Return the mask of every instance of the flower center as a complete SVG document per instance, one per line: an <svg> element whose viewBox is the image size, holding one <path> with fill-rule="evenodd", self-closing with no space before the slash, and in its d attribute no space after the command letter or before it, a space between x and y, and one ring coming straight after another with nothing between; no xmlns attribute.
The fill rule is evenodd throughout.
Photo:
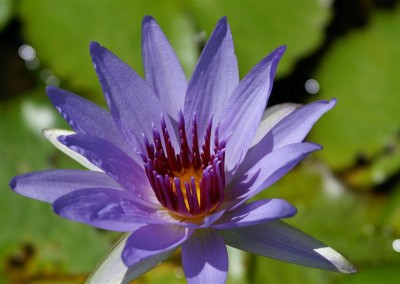
<svg viewBox="0 0 400 284"><path fill-rule="evenodd" d="M224 171L225 149L225 141L219 141L218 136L218 127L215 129L213 150L211 150L211 136L212 126L211 119L207 126L203 144L200 151L196 120L194 115L191 132L191 145L189 145L185 129L185 122L182 112L179 112L178 122L180 145L180 150L177 154L171 143L171 140L163 117L161 121L162 137L157 129L153 125L153 143L150 143L145 136L144 141L146 147L147 155L142 154L145 170L150 183L155 194L161 205L167 209L174 217L186 219L194 222L215 211L221 204L224 198L225 176Z"/></svg>

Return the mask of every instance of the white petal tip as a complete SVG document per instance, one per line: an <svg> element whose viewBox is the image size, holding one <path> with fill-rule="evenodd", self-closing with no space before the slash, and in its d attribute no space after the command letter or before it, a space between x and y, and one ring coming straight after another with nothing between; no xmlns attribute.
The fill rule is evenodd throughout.
<svg viewBox="0 0 400 284"><path fill-rule="evenodd" d="M336 98L332 98L329 102L329 104L332 104L332 107L336 105L337 103L337 99Z"/></svg>
<svg viewBox="0 0 400 284"><path fill-rule="evenodd" d="M85 157L74 151L73 151L66 146L60 142L58 138L61 136L66 136L76 134L75 132L70 130L56 129L43 129L42 132L43 136L49 140L54 146L73 159L82 165L90 170L94 171L103 172L102 170L93 164L85 158Z"/></svg>
<svg viewBox="0 0 400 284"><path fill-rule="evenodd" d="M357 272L357 269L340 254L334 250L330 247L324 247L322 248L314 249L314 251L321 255L333 265L335 266L338 272L351 274Z"/></svg>
<svg viewBox="0 0 400 284"><path fill-rule="evenodd" d="M61 129L44 129L43 128L42 133L46 138L50 140L51 139L55 139L59 136L65 135L69 135L76 134L74 131Z"/></svg>

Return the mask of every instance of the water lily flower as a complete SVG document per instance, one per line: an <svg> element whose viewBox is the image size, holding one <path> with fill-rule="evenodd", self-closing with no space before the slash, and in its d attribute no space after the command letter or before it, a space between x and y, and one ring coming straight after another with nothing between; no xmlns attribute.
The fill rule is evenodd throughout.
<svg viewBox="0 0 400 284"><path fill-rule="evenodd" d="M228 271L228 257L226 245L252 253L310 267L346 273L356 272L355 268L336 251L280 220L295 215L296 208L283 199L249 200L278 180L309 154L320 149L319 145L303 141L312 126L323 114L334 106L337 101L319 101L303 106L283 104L265 110L278 63L285 50L283 45L261 60L239 83L238 67L229 26L225 17L218 22L202 53L189 83L173 50L157 23L152 17L146 16L143 21L143 33L142 44L145 80L109 50L95 42L90 45L91 57L108 105L109 112L70 92L53 87L46 88L49 98L74 131L49 129L43 133L54 145L90 170L51 170L24 174L14 177L10 183L11 189L23 195L51 203L54 211L63 217L99 228L126 233L87 281L95 283L127 282L138 277L164 260L180 247L183 270L188 283L225 283Z"/></svg>

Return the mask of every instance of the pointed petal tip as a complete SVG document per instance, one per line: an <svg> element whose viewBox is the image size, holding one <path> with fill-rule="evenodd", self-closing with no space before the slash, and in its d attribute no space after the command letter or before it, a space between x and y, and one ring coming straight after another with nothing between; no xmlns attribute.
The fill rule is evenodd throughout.
<svg viewBox="0 0 400 284"><path fill-rule="evenodd" d="M319 103L326 104L328 107L327 111L328 110L329 110L334 107L337 103L337 99L335 98L330 99L332 100L322 100L314 102L312 103Z"/></svg>
<svg viewBox="0 0 400 284"><path fill-rule="evenodd" d="M91 41L90 44L90 49L93 50L91 49L95 49L101 46L100 45L97 41Z"/></svg>
<svg viewBox="0 0 400 284"><path fill-rule="evenodd" d="M57 93L58 95L59 88L52 86L47 86L46 89L46 94L52 103L53 103L54 99L58 96Z"/></svg>
<svg viewBox="0 0 400 284"><path fill-rule="evenodd" d="M224 16L220 18L218 22L219 23L223 24L227 24L228 21L226 16Z"/></svg>
<svg viewBox="0 0 400 284"><path fill-rule="evenodd" d="M278 50L282 52L282 53L286 51L287 47L287 45L283 45L279 47L278 46Z"/></svg>
<svg viewBox="0 0 400 284"><path fill-rule="evenodd" d="M325 113L326 112L330 110L334 107L335 107L337 103L337 99L335 98L330 99L332 100L321 101L324 102L326 105Z"/></svg>
<svg viewBox="0 0 400 284"><path fill-rule="evenodd" d="M59 90L59 88L54 86L47 86L46 89L46 94L49 96L53 95L54 92L58 90Z"/></svg>
<svg viewBox="0 0 400 284"><path fill-rule="evenodd" d="M70 130L59 129L53 128L47 128L42 130L42 135L49 140L52 144L54 142L50 141L54 138L56 138L59 142L59 138L62 137L66 137L73 134L77 134L74 131Z"/></svg>
<svg viewBox="0 0 400 284"><path fill-rule="evenodd" d="M289 218L295 216L297 214L298 210L296 207L288 202L287 201L285 205L286 207L287 215L283 218Z"/></svg>
<svg viewBox="0 0 400 284"><path fill-rule="evenodd" d="M338 272L345 274L354 274L358 272L358 269L353 265L346 260L345 259L346 263L345 264L341 264L341 266L338 266Z"/></svg>
<svg viewBox="0 0 400 284"><path fill-rule="evenodd" d="M143 18L142 23L142 25L144 25L148 23L155 22L156 22L154 18L153 17L149 15L145 15Z"/></svg>
<svg viewBox="0 0 400 284"><path fill-rule="evenodd" d="M353 274L357 272L358 271L356 267L349 262L340 254L336 251L330 247L321 247L323 248L314 249L315 252L319 254L331 263L337 270L337 272L349 274Z"/></svg>
<svg viewBox="0 0 400 284"><path fill-rule="evenodd" d="M220 29L225 33L226 31L224 30L229 30L229 26L228 24L227 17L225 16L223 17L221 17L218 21L214 29L214 31L216 31Z"/></svg>
<svg viewBox="0 0 400 284"><path fill-rule="evenodd" d="M272 52L273 56L274 57L276 58L274 59L279 61L281 57L282 57L285 52L287 48L287 46L286 45L282 45L277 48Z"/></svg>
<svg viewBox="0 0 400 284"><path fill-rule="evenodd" d="M44 137L48 137L49 136L49 132L52 130L48 128L44 128L46 129L42 129L42 134Z"/></svg>
<svg viewBox="0 0 400 284"><path fill-rule="evenodd" d="M90 48L89 48L92 59L101 52L104 48L105 47L102 47L99 43L95 41L91 41L90 44Z"/></svg>
<svg viewBox="0 0 400 284"><path fill-rule="evenodd" d="M315 148L314 152L315 151L322 150L323 148L323 146L319 144L313 143L313 144Z"/></svg>
<svg viewBox="0 0 400 284"><path fill-rule="evenodd" d="M351 263L347 273L350 274L354 274L358 272L358 269L353 265Z"/></svg>
<svg viewBox="0 0 400 284"><path fill-rule="evenodd" d="M90 46L89 50L90 54L94 69L95 69L96 73L98 72L98 64L102 62L107 53L108 49L103 46L97 42L96 41L92 41L90 44Z"/></svg>
<svg viewBox="0 0 400 284"><path fill-rule="evenodd" d="M17 179L16 181L17 176L15 176L10 180L9 185L9 187L14 191L15 191L17 184Z"/></svg>
<svg viewBox="0 0 400 284"><path fill-rule="evenodd" d="M300 144L307 144L305 145L304 146L306 151L305 152L303 158L313 153L314 152L319 151L323 149L323 146L319 144L312 142L304 142Z"/></svg>
<svg viewBox="0 0 400 284"><path fill-rule="evenodd" d="M70 92L65 90L58 87L52 86L47 86L46 89L46 94L57 110L58 111L62 113L62 112L60 109L60 105L61 103L65 103L65 98L74 94Z"/></svg>
<svg viewBox="0 0 400 284"><path fill-rule="evenodd" d="M307 152L309 154L316 151L324 149L323 148L323 146L319 144L312 142L304 142L302 143L298 143L303 145L301 146L306 148L302 148L306 150L305 152Z"/></svg>

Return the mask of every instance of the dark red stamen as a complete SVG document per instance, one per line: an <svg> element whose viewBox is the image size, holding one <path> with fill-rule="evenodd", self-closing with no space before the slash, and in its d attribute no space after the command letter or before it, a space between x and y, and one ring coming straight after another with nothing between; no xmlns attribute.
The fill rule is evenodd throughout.
<svg viewBox="0 0 400 284"><path fill-rule="evenodd" d="M177 154L171 142L164 118L161 119L161 127L162 137L157 129L153 125L153 143L151 144L145 136L144 139L147 155L142 155L145 170L151 186L160 204L177 216L187 219L197 219L215 211L219 207L222 202L224 197L225 177L224 167L225 153L225 141L219 141L218 134L218 127L216 128L214 136L214 148L212 152L211 147L211 139L212 125L211 118L207 126L203 144L200 148L199 142L197 124L195 115L194 114L191 130L191 147L189 145L185 129L185 121L181 111L178 116L178 123L180 147L179 154Z"/></svg>

